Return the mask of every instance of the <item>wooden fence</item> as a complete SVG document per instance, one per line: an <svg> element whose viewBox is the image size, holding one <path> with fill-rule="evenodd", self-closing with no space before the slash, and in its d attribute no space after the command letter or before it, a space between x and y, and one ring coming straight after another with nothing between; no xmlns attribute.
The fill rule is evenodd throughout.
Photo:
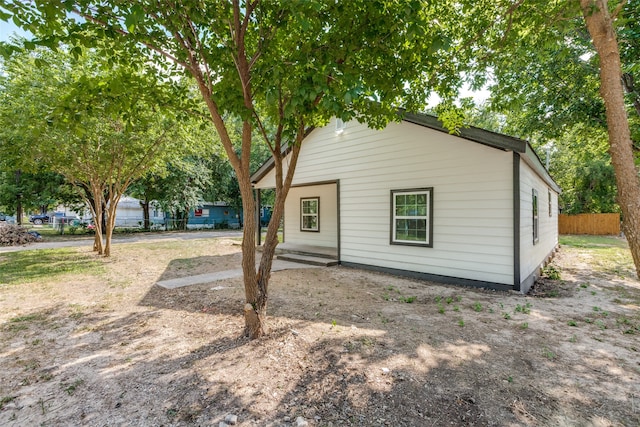
<svg viewBox="0 0 640 427"><path fill-rule="evenodd" d="M584 214L570 215L560 214L558 220L559 234L576 234L599 235L620 235L620 214L616 213L603 213L601 214Z"/></svg>

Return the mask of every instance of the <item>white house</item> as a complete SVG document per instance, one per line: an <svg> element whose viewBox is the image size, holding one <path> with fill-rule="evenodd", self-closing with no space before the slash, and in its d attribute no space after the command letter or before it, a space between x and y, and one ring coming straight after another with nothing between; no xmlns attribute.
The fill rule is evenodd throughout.
<svg viewBox="0 0 640 427"><path fill-rule="evenodd" d="M115 226L120 227L135 228L140 227L144 219L144 213L139 199L125 195L121 197L116 208L116 219ZM165 213L153 202L151 202L150 211L150 221L155 224L164 224L165 218ZM58 205L55 212L64 212L69 215L76 215L83 219L88 219L92 218L91 210L86 206L83 211L79 212L74 211L63 205Z"/></svg>
<svg viewBox="0 0 640 427"><path fill-rule="evenodd" d="M558 245L557 213L559 189L527 141L476 128L462 129L459 135L450 135L434 116L406 114L401 123L392 123L382 130L374 130L354 121L343 126L335 121L325 127L315 129L304 139L290 192L285 203L284 228L284 245L311 248L309 252L334 253L342 265L375 270L441 282L505 290L528 291L545 262ZM274 169L271 161L263 165L251 178L257 191L274 187Z"/></svg>
<svg viewBox="0 0 640 427"><path fill-rule="evenodd" d="M121 197L116 208L116 217L115 226L118 227L139 228L143 224L144 218L144 212L139 199L125 195ZM150 210L149 215L150 222L157 225L164 224L165 218L165 213L159 208L155 202L151 202L149 209Z"/></svg>

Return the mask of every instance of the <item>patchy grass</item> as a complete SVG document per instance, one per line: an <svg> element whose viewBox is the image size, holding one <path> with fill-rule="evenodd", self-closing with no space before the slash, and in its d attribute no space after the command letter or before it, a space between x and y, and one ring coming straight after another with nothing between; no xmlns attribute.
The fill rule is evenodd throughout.
<svg viewBox="0 0 640 427"><path fill-rule="evenodd" d="M102 272L104 268L103 263L90 253L83 253L73 248L38 250L6 253L0 256L0 284L14 285L36 281L42 278L48 279L66 274L91 273L97 273Z"/></svg>
<svg viewBox="0 0 640 427"><path fill-rule="evenodd" d="M71 233L71 225L65 225L64 230L64 234L60 234L60 230L48 224L37 226L27 223L22 226L30 231L35 231L39 233L45 241L64 241L86 239L90 239L93 237L93 233L88 232L85 228L79 227L74 228L74 232Z"/></svg>
<svg viewBox="0 0 640 427"><path fill-rule="evenodd" d="M1 398L0 399L0 410L2 410L5 405L15 399L15 396L5 396Z"/></svg>
<svg viewBox="0 0 640 427"><path fill-rule="evenodd" d="M586 251L592 259L590 262L594 270L600 272L614 275L620 277L635 277L635 271L631 254L627 243L625 239L613 236L594 236L572 235L565 235L560 237L560 244Z"/></svg>
<svg viewBox="0 0 640 427"><path fill-rule="evenodd" d="M561 235L559 238L559 244L579 248L594 249L612 247L616 247L624 249L628 249L628 245L625 239L615 236L601 236L579 235Z"/></svg>

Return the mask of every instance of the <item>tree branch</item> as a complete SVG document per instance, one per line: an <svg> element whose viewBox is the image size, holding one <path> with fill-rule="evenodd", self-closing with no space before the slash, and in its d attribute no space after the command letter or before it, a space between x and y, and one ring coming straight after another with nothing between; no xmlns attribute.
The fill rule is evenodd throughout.
<svg viewBox="0 0 640 427"><path fill-rule="evenodd" d="M516 10L524 1L525 0L520 0L511 5L511 7L507 10L506 14L508 15L508 23L502 38L500 42L500 44L504 43L505 40L511 30L513 22L513 15Z"/></svg>
<svg viewBox="0 0 640 427"><path fill-rule="evenodd" d="M626 0L622 0L617 6L614 10L611 15L611 20L614 21L616 20L619 14L622 10L626 4Z"/></svg>
<svg viewBox="0 0 640 427"><path fill-rule="evenodd" d="M263 138L267 144L271 152L273 152L273 146L264 126L257 112L254 107L253 111L253 115L261 134Z"/></svg>
<svg viewBox="0 0 640 427"><path fill-rule="evenodd" d="M129 37L130 33L122 29L113 27L102 21L90 15L83 13L79 9L74 9L74 13L87 20L91 22L101 26L105 28L109 28L119 34ZM144 41L138 41L142 44L151 50L161 55L175 63L182 66L186 68L187 64L176 57L154 45L148 42Z"/></svg>

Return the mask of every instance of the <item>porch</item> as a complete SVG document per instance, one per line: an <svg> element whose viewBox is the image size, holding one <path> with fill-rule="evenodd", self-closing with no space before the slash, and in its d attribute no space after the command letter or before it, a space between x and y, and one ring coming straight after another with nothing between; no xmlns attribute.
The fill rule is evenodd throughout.
<svg viewBox="0 0 640 427"><path fill-rule="evenodd" d="M276 259L302 263L305 264L321 266L331 266L339 264L338 252L337 248L295 243L283 242L278 245L276 249ZM261 246L257 248L261 251Z"/></svg>

